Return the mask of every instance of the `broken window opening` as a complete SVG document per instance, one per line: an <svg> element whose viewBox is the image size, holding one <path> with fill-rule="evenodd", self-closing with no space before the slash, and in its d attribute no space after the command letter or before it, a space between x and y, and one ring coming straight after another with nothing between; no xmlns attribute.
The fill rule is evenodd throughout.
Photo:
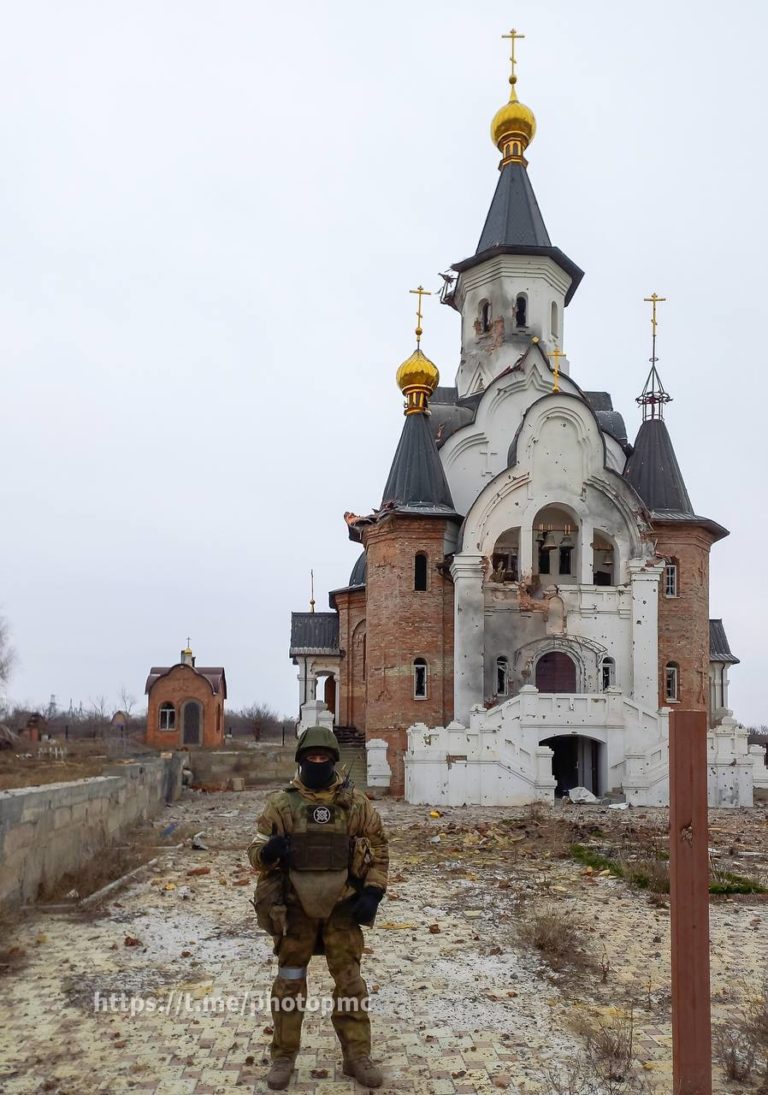
<svg viewBox="0 0 768 1095"><path fill-rule="evenodd" d="M481 321L481 329L483 333L487 333L490 329L491 323L491 306L489 301L483 301L481 305L480 319Z"/></svg>
<svg viewBox="0 0 768 1095"><path fill-rule="evenodd" d="M504 656L499 656L496 662L496 695L507 695L508 689L508 659Z"/></svg>
<svg viewBox="0 0 768 1095"><path fill-rule="evenodd" d="M543 548L539 548L538 557L538 569L540 574L550 574L550 551Z"/></svg>
<svg viewBox="0 0 768 1095"><path fill-rule="evenodd" d="M416 554L414 562L414 591L427 591L427 557L424 553L420 552Z"/></svg>
<svg viewBox="0 0 768 1095"><path fill-rule="evenodd" d="M556 302L551 302L551 334L553 338L557 338L559 336L558 315L558 308Z"/></svg>
<svg viewBox="0 0 768 1095"><path fill-rule="evenodd" d="M175 709L173 704L165 702L159 707L159 730L175 730Z"/></svg>
<svg viewBox="0 0 768 1095"><path fill-rule="evenodd" d="M413 694L415 699L425 699L427 696L427 664L424 658L416 658L413 664Z"/></svg>
<svg viewBox="0 0 768 1095"><path fill-rule="evenodd" d="M679 701L679 667L677 663L671 662L665 666L665 697L667 701L675 702Z"/></svg>
<svg viewBox="0 0 768 1095"><path fill-rule="evenodd" d="M607 656L602 659L601 671L602 683L602 690L604 691L608 688L614 686L616 682L616 675L615 662L612 657Z"/></svg>
<svg viewBox="0 0 768 1095"><path fill-rule="evenodd" d="M525 294L519 294L516 299L514 314L516 327L523 328L527 326L527 298Z"/></svg>
<svg viewBox="0 0 768 1095"><path fill-rule="evenodd" d="M666 564L664 572L664 595L667 597L678 597L678 567L677 563L673 561Z"/></svg>

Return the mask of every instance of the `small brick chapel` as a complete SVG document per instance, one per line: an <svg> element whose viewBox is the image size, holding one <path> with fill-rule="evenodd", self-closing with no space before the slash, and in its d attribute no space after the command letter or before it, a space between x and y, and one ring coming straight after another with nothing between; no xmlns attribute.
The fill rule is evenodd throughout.
<svg viewBox="0 0 768 1095"><path fill-rule="evenodd" d="M156 749L210 747L222 745L224 737L224 703L227 693L224 667L196 667L194 654L188 646L180 652L180 661L169 667L151 667L145 688L148 699L146 742Z"/></svg>

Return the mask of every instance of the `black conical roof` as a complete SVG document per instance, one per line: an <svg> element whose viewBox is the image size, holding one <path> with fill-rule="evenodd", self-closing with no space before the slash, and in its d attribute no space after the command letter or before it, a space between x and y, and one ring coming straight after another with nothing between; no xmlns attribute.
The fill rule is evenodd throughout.
<svg viewBox="0 0 768 1095"><path fill-rule="evenodd" d="M459 274L498 254L518 254L550 257L568 276L571 282L564 300L568 304L583 276L583 271L558 248L552 245L525 166L521 162L513 161L506 164L502 169L475 255L452 266Z"/></svg>
<svg viewBox="0 0 768 1095"><path fill-rule="evenodd" d="M494 247L512 245L521 246L550 247L551 243L525 166L518 162L509 162L502 170L477 249L478 254Z"/></svg>
<svg viewBox="0 0 768 1095"><path fill-rule="evenodd" d="M651 511L670 511L693 516L694 512L665 422L660 417L643 421L638 432L633 451L623 473Z"/></svg>
<svg viewBox="0 0 768 1095"><path fill-rule="evenodd" d="M399 510L412 510L449 515L455 513L450 491L431 430L427 415L420 413L406 415L402 432L382 498L382 507L389 505Z"/></svg>

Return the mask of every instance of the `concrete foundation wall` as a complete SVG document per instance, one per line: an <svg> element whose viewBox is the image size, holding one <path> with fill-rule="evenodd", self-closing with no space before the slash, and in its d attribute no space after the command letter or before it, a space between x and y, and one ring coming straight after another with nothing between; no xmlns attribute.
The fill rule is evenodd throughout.
<svg viewBox="0 0 768 1095"><path fill-rule="evenodd" d="M181 786L181 770L184 754L175 754L111 766L105 775L71 782L0 791L0 910L35 901L42 893L54 886L62 876L76 869L114 842L121 832L156 812L168 801L178 797Z"/></svg>
<svg viewBox="0 0 768 1095"><path fill-rule="evenodd" d="M186 756L193 773L193 786L225 788L233 777L243 778L247 785L288 781L296 774L296 764L294 757L296 744L295 739L284 746L265 743L246 750L216 751L208 750L192 751Z"/></svg>

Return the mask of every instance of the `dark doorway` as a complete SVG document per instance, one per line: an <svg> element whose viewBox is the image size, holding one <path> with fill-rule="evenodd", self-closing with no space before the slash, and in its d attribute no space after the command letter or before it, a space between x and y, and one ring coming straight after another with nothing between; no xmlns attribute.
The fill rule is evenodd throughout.
<svg viewBox="0 0 768 1095"><path fill-rule="evenodd" d="M188 745L201 745L201 705L195 701L188 701L185 705L183 711L183 744Z"/></svg>
<svg viewBox="0 0 768 1095"><path fill-rule="evenodd" d="M549 738L540 743L553 749L552 773L556 781L555 795L560 798L574 787L583 787L597 795L601 793L599 787L599 757L600 743L574 734Z"/></svg>
<svg viewBox="0 0 768 1095"><path fill-rule="evenodd" d="M336 700L336 682L334 676L328 676L325 681L324 690L324 701L329 711L335 716Z"/></svg>
<svg viewBox="0 0 768 1095"><path fill-rule="evenodd" d="M536 686L539 691L545 693L573 693L577 692L576 671L576 666L573 660L565 653L558 651L550 651L541 657L536 664Z"/></svg>

